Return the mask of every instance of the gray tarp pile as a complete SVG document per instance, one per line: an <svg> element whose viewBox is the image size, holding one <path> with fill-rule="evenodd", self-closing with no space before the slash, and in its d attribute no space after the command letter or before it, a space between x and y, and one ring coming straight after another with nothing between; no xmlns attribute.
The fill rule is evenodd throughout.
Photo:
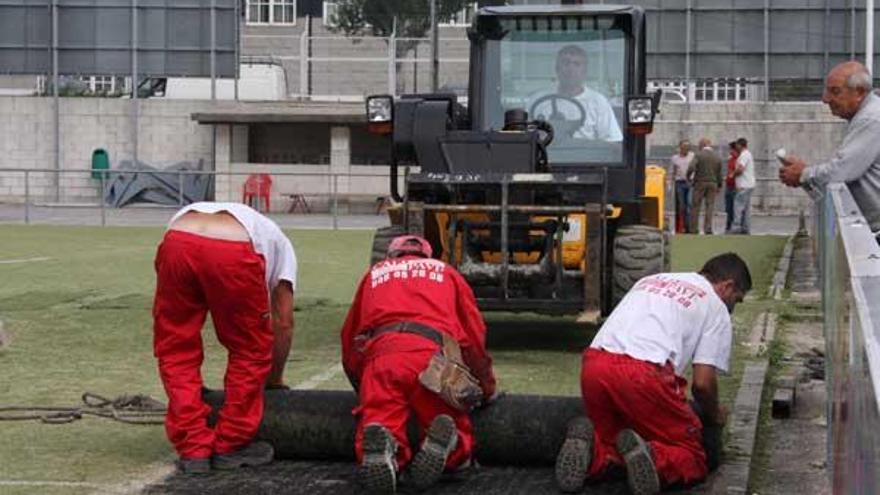
<svg viewBox="0 0 880 495"><path fill-rule="evenodd" d="M104 197L106 204L118 208L134 203L150 203L164 205L181 205L181 192L183 204L209 200L213 195L213 174L192 173L204 171L202 159L196 165L191 162L179 162L161 170L139 161L136 166L129 160L122 160L116 168L108 171L108 180L105 186Z"/></svg>

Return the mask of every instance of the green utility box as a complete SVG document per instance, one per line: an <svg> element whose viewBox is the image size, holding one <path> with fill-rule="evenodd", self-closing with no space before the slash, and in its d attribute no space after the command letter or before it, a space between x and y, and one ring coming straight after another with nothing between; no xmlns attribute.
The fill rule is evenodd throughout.
<svg viewBox="0 0 880 495"><path fill-rule="evenodd" d="M106 179L106 171L110 169L109 160L109 154L102 148L98 148L93 151L92 158L92 179L100 179L103 175Z"/></svg>

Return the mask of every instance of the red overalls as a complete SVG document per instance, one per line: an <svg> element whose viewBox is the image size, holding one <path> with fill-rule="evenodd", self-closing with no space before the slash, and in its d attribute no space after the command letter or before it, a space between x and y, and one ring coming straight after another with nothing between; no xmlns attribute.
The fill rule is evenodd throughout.
<svg viewBox="0 0 880 495"><path fill-rule="evenodd" d="M448 414L455 420L458 430L458 443L447 460L447 469L457 467L469 459L473 451L474 439L469 415L448 405L437 395L424 388L418 380L419 373L426 368L433 354L438 351L440 345L425 337L409 333L390 332L371 339L357 338L360 334L390 323L412 321L429 326L455 338L461 346L463 359L480 382L486 397L494 393L495 381L491 366L491 359L485 349L485 326L470 288L458 272L443 262L409 255L376 263L362 280L341 333L344 368L348 376L359 383L359 406L353 411L358 420L355 441L355 451L358 464L362 461L363 428L370 423L380 423L393 434L398 444L397 461L401 470L411 460L412 452L407 440L406 427L410 411L414 412L420 426L421 436L437 415Z"/></svg>
<svg viewBox="0 0 880 495"><path fill-rule="evenodd" d="M251 243L213 239L170 229L159 247L155 262L157 285L153 310L154 324L154 353L159 362L159 370L169 401L165 423L167 435L181 458L205 458L215 454L228 454L253 441L263 414L263 386L271 367L273 336L270 320L270 306L263 257L255 252ZM219 340L228 352L228 364L224 381L225 401L214 429L206 425L210 407L202 401L202 380L200 369L203 359L201 331L209 310Z"/></svg>
<svg viewBox="0 0 880 495"><path fill-rule="evenodd" d="M662 366L625 355L589 348L583 355L581 379L582 395L587 413L595 428L593 457L587 478L600 478L610 467L624 465L614 445L618 434L624 428L634 429L651 447L656 468L663 486L677 483L689 484L704 479L707 474L706 456L702 444L702 424L687 402L685 394L686 380L676 376L671 363Z"/></svg>

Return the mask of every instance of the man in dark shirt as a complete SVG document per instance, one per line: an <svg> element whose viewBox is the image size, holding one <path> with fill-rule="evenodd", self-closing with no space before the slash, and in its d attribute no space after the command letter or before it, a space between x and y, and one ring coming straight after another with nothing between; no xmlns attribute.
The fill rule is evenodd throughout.
<svg viewBox="0 0 880 495"><path fill-rule="evenodd" d="M722 160L714 151L711 146L711 141L707 138L702 138L699 142L699 149L689 167L687 176L692 177L693 187L693 201L690 220L690 232L699 234L699 220L701 205L705 200L706 206L703 230L707 234L713 234L712 221L716 194L720 191L722 183Z"/></svg>

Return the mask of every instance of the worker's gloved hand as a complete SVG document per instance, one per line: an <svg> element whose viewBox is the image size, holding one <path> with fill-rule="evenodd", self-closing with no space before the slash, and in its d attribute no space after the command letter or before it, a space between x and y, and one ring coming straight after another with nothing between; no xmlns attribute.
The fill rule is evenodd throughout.
<svg viewBox="0 0 880 495"><path fill-rule="evenodd" d="M282 382L279 382L275 383L267 383L264 388L266 390L290 390L290 387L285 384Z"/></svg>

